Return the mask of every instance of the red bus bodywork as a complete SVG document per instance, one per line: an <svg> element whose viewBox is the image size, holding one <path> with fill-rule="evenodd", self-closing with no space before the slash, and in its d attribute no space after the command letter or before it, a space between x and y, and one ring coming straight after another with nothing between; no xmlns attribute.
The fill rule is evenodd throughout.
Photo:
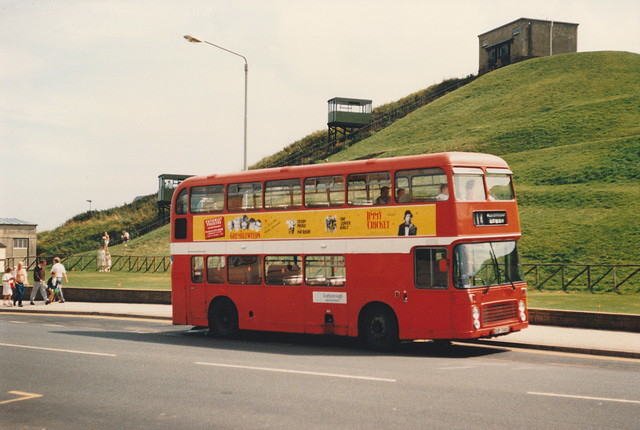
<svg viewBox="0 0 640 430"><path fill-rule="evenodd" d="M211 326L220 302L235 310L230 322L240 329L354 336L380 322L391 326L392 334L399 339L464 339L497 336L528 327L528 312L526 308L526 285L523 278L513 275L510 280L476 287L478 281L461 281L463 269L453 267L455 253L457 266L463 267L465 255L457 245L504 243L514 246L520 236L520 226L515 193L508 199L492 199L487 186L490 171L511 172L502 158L486 154L453 152L404 157L276 168L190 178L181 183L173 197L171 217L172 291L173 324ZM265 181L336 177L388 171L392 179L391 196L396 194L399 174L436 168L442 170L449 188L449 200L396 203L393 198L388 205L352 206L348 195L340 207L314 208L302 204L296 209L267 210L263 207L230 211L230 197L212 213L194 213L193 203L179 215L176 210L179 195L192 197L195 187L217 186L230 194L232 184L261 183L264 191ZM313 285L303 267L294 285L268 285L264 280L245 283L232 279L229 256L259 255L262 273L266 275L265 256L294 255L302 262L313 256L340 256L346 275L339 285ZM430 268L436 274L447 275L438 288L419 288L419 255L435 250L446 257L437 262L439 269ZM465 202L456 188L456 172L480 172L487 197ZM418 226L418 234L402 237L396 235L397 225L389 227L387 219L400 220L409 210L413 213L430 214L432 218ZM222 283L209 283L210 267L201 268L208 274L201 277L193 266L193 258L206 260L212 255L225 257L219 271L223 272ZM260 233L231 234L232 220L246 212L253 217L267 220ZM325 232L315 234L312 228L316 214L337 213L332 237ZM296 220L298 226L279 235L274 233L284 220ZM394 234L378 235L370 232L372 226ZM343 228L354 232L339 237ZM355 229L353 225L362 222L362 230ZM382 320L374 318L376 313L384 315Z"/></svg>

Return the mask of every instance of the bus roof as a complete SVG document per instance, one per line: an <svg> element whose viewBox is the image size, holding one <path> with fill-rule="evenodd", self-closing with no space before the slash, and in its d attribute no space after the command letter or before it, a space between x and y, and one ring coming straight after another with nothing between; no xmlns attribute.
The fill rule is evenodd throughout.
<svg viewBox="0 0 640 430"><path fill-rule="evenodd" d="M445 152L439 153L397 157L379 158L331 163L326 163L259 169L231 173L215 174L204 176L194 176L183 181L185 185L195 182L209 181L215 179L220 182L235 181L243 181L243 182L264 180L265 177L275 177L282 179L297 177L326 176L341 174L373 172L385 170L409 169L444 166L455 166L466 167L477 166L500 168L508 168L508 164L501 158L492 154L463 152Z"/></svg>

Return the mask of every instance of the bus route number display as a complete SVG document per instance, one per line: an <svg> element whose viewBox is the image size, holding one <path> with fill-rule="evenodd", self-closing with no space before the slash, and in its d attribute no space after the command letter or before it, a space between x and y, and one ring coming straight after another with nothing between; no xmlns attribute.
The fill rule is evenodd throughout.
<svg viewBox="0 0 640 430"><path fill-rule="evenodd" d="M503 225L507 225L507 220L506 211L477 211L473 213L474 225L477 226L486 226Z"/></svg>

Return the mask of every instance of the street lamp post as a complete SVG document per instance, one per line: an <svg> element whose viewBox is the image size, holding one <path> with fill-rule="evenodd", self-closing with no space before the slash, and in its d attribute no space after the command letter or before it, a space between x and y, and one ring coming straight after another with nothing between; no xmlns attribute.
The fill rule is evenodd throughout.
<svg viewBox="0 0 640 430"><path fill-rule="evenodd" d="M204 43L220 49L232 54L240 57L244 60L245 64L244 68L245 74L245 81L244 104L244 149L243 170L247 170L247 94L248 72L248 63L246 57L240 54L215 44L207 41L196 38L190 35L185 35L184 38L188 41L192 43Z"/></svg>

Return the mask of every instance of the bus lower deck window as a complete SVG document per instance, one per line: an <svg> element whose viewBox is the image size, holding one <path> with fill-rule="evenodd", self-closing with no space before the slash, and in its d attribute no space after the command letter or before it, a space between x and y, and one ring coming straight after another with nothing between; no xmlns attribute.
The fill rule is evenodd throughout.
<svg viewBox="0 0 640 430"><path fill-rule="evenodd" d="M241 255L237 256L229 256L227 260L228 266L228 282L231 284L239 284L258 285L262 283L262 274L261 257L256 255Z"/></svg>
<svg viewBox="0 0 640 430"><path fill-rule="evenodd" d="M305 259L305 283L310 286L344 286L346 282L346 275L345 260L343 256L328 255L326 256L307 256Z"/></svg>

